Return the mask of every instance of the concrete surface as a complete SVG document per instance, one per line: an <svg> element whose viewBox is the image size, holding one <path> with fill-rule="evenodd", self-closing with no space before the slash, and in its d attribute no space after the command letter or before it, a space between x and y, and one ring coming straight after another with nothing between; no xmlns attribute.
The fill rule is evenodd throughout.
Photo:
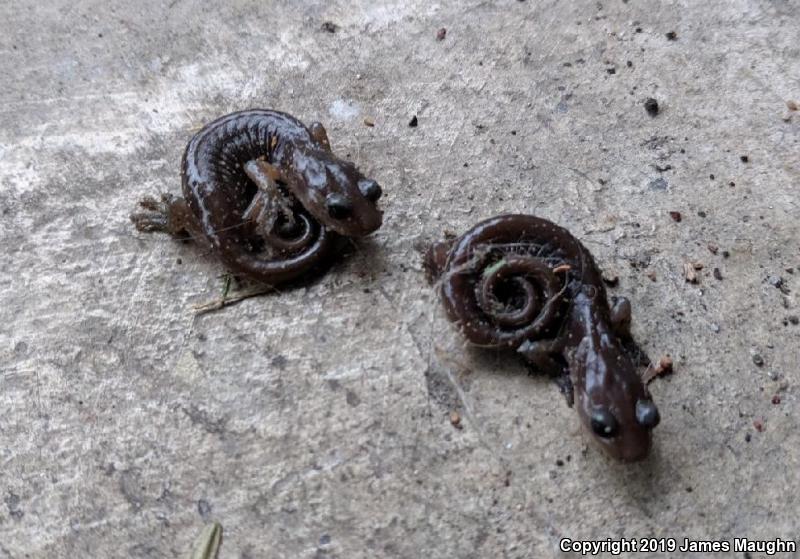
<svg viewBox="0 0 800 559"><path fill-rule="evenodd" d="M427 2L265 1L141 3L61 0L0 4L0 193L2 257L0 321L0 557L180 557L208 521L219 520L225 529L221 558L556 557L560 538L676 537L712 539L798 537L800 426L797 316L800 260L800 114L789 117L785 101L800 98L800 5L796 0ZM531 212L563 223L583 239L634 304L635 332L653 357L668 353L675 357L675 374L651 386L663 416L652 459L635 467L612 464L591 447L553 384L527 373L515 358L465 348L423 280L416 246L507 210ZM327 275L306 287L245 301L219 312L196 316L192 307L220 296L224 269L193 246L134 232L127 216L141 195L179 191L179 157L193 130L220 114L247 107L274 107L326 123L336 152L349 155L384 186L385 226ZM684 281L683 263L702 261L698 285ZM652 119L642 107L646 97L657 97L663 112ZM450 425L450 411L461 413L463 430ZM320 29L325 20L339 25L334 34Z"/></svg>

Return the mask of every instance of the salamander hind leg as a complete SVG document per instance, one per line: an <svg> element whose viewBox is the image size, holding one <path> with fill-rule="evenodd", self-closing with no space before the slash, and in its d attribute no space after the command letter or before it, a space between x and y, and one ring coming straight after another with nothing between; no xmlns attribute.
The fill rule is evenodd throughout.
<svg viewBox="0 0 800 559"><path fill-rule="evenodd" d="M144 232L157 232L166 233L174 237L182 239L194 238L199 235L200 228L193 213L184 199L163 193L160 200L147 196L140 201L139 205L144 211L135 212L130 215L130 219L138 230Z"/></svg>

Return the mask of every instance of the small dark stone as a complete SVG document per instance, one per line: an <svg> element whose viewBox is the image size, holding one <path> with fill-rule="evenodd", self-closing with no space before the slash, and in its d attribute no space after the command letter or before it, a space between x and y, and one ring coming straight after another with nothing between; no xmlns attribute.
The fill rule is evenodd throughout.
<svg viewBox="0 0 800 559"><path fill-rule="evenodd" d="M779 276L771 275L767 278L768 283L774 287L780 289L783 285L783 278Z"/></svg>
<svg viewBox="0 0 800 559"><path fill-rule="evenodd" d="M707 216L706 212L704 211L698 211L697 214L699 217L704 218Z"/></svg>
<svg viewBox="0 0 800 559"><path fill-rule="evenodd" d="M563 460L559 459L556 460L556 465L559 467L563 467L565 463L564 462Z"/></svg>
<svg viewBox="0 0 800 559"><path fill-rule="evenodd" d="M723 277L719 268L714 268L713 270L713 274L714 278L721 281L723 278Z"/></svg>
<svg viewBox="0 0 800 559"><path fill-rule="evenodd" d="M744 163L748 163L749 161L749 157L746 155L742 155L741 157L740 155L740 160Z"/></svg>
<svg viewBox="0 0 800 559"><path fill-rule="evenodd" d="M629 67L629 68L633 66L633 65L632 61L628 60L626 63L627 67Z"/></svg>
<svg viewBox="0 0 800 559"><path fill-rule="evenodd" d="M677 33L674 31L670 31L666 33L666 37L668 40L673 41L677 40Z"/></svg>
<svg viewBox="0 0 800 559"><path fill-rule="evenodd" d="M667 190L668 186L668 183L666 179L660 177L651 181L648 185L650 189L657 190Z"/></svg>
<svg viewBox="0 0 800 559"><path fill-rule="evenodd" d="M715 175L714 174L710 174L709 176L710 180L714 180L715 179Z"/></svg>
<svg viewBox="0 0 800 559"><path fill-rule="evenodd" d="M418 125L418 119L416 115L413 115L411 119L408 124L409 127L417 127Z"/></svg>
<svg viewBox="0 0 800 559"><path fill-rule="evenodd" d="M731 181L730 183L729 181L729 186L731 187L735 187L735 182Z"/></svg>
<svg viewBox="0 0 800 559"><path fill-rule="evenodd" d="M647 98L644 103L644 107L647 112L650 116L655 117L659 112L659 105L656 99L652 98Z"/></svg>
<svg viewBox="0 0 800 559"><path fill-rule="evenodd" d="M321 28L324 31L332 34L337 32L339 28L340 27L336 24L330 21L326 21L322 23Z"/></svg>
<svg viewBox="0 0 800 559"><path fill-rule="evenodd" d="M760 367L764 365L764 361L762 356L759 354L753 354L752 359L753 362L756 366Z"/></svg>
<svg viewBox="0 0 800 559"><path fill-rule="evenodd" d="M681 222L682 220L682 216L680 212L676 211L670 211L669 214L673 221L677 222Z"/></svg>
<svg viewBox="0 0 800 559"><path fill-rule="evenodd" d="M787 317L787 319L791 324L796 325L800 324L800 318L796 315L791 315Z"/></svg>
<svg viewBox="0 0 800 559"><path fill-rule="evenodd" d="M642 32L642 28L640 27L636 27L635 29L635 33L640 33Z"/></svg>
<svg viewBox="0 0 800 559"><path fill-rule="evenodd" d="M207 519L212 510L210 503L204 499L199 499L197 503L197 508L198 512L203 519Z"/></svg>
<svg viewBox="0 0 800 559"><path fill-rule="evenodd" d="M723 258L729 258L730 256L730 252L726 250L725 249L722 253Z"/></svg>
<svg viewBox="0 0 800 559"><path fill-rule="evenodd" d="M616 69L614 68L607 68L606 71L609 75L613 75L616 73Z"/></svg>
<svg viewBox="0 0 800 559"><path fill-rule="evenodd" d="M751 437L752 438L750 433L747 433L745 436L745 442L749 442L748 443L751 441Z"/></svg>
<svg viewBox="0 0 800 559"><path fill-rule="evenodd" d="M436 36L437 41L443 41L446 37L447 30L443 27L438 30Z"/></svg>

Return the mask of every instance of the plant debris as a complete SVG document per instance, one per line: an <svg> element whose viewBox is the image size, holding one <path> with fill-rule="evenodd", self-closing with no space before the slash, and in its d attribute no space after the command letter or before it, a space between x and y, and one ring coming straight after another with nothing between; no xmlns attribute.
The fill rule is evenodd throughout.
<svg viewBox="0 0 800 559"><path fill-rule="evenodd" d="M698 283L698 278L696 273L696 269L694 263L688 262L683 263L683 270L685 279L688 283L692 283L694 284Z"/></svg>
<svg viewBox="0 0 800 559"><path fill-rule="evenodd" d="M189 559L217 559L222 537L222 526L217 522L213 522L205 527L194 543Z"/></svg>

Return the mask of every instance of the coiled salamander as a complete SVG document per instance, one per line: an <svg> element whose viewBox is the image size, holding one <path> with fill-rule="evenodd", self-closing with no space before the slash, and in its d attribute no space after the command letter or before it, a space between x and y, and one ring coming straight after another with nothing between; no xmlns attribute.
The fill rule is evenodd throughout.
<svg viewBox="0 0 800 559"><path fill-rule="evenodd" d="M659 422L659 412L634 364L638 350L630 336L631 306L626 298L617 298L613 306L609 305L601 274L588 250L565 229L547 220L527 215L502 215L480 222L459 238L435 244L428 250L425 263L430 279L439 281L439 290L447 315L474 345L513 348L533 367L560 376L568 390L568 403L575 406L582 423L602 449L614 458L627 462L645 459L651 446L651 431Z"/></svg>
<svg viewBox="0 0 800 559"><path fill-rule="evenodd" d="M184 199L165 195L158 201L149 197L140 202L145 211L130 216L139 231L163 231L174 236L204 240L230 270L271 286L290 281L326 263L335 252L337 236L360 237L375 231L382 224L382 212L375 206L383 191L376 181L364 177L352 163L339 158L332 153L325 129L317 122L307 127L290 115L278 111L256 109L227 114L205 126L189 142L182 159L182 186Z"/></svg>

